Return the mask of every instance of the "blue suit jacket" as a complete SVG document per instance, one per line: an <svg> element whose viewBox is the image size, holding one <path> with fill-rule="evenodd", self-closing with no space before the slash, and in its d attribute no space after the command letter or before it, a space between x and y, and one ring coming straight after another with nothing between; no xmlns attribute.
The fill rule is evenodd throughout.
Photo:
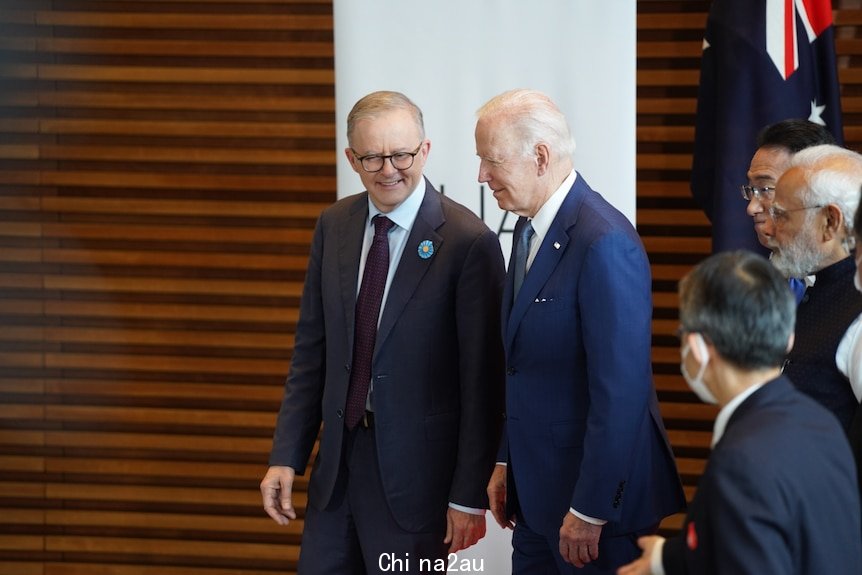
<svg viewBox="0 0 862 575"><path fill-rule="evenodd" d="M375 432L381 477L389 507L402 529L416 533L445 529L448 502L476 508L487 507L486 486L494 464L502 411L503 363L499 327L504 265L498 237L469 210L436 192L429 184L383 306L372 363L374 390ZM288 380L274 435L270 464L291 466L303 473L323 422L320 445L309 483L309 504L322 509L330 502L338 474L345 431L344 415L353 346L355 306L361 246L368 215L367 192L342 199L323 212L315 230ZM418 247L425 239L433 242L434 254L427 259L419 256Z"/></svg>
<svg viewBox="0 0 862 575"><path fill-rule="evenodd" d="M862 572L862 524L854 463L845 435L836 418L824 408L794 388L789 379L782 377L766 384L741 403L729 420L724 434L712 452L692 503L681 535L665 542L662 559L667 575L692 574L726 574L730 575L799 574L857 575Z"/></svg>
<svg viewBox="0 0 862 575"><path fill-rule="evenodd" d="M550 535L557 533L570 506L588 516L607 520L602 536L633 532L657 524L662 518L685 508L684 496L658 408L651 372L651 281L648 261L639 237L627 219L587 185L579 174L545 237L514 301L510 274L503 294L503 330L507 367L505 432L499 456L509 464L508 497L511 512L518 506L529 528Z"/></svg>

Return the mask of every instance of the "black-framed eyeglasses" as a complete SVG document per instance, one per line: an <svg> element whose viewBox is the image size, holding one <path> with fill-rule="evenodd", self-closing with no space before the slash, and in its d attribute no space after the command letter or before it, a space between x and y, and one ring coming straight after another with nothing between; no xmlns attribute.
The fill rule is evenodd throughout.
<svg viewBox="0 0 862 575"><path fill-rule="evenodd" d="M775 187L760 187L745 185L741 185L740 189L742 197L747 201L751 201L752 199L771 201L773 200L775 192Z"/></svg>
<svg viewBox="0 0 862 575"><path fill-rule="evenodd" d="M422 144L421 142L413 152L399 152L389 155L371 154L360 157L351 147L351 151L362 166L363 170L370 173L375 173L381 171L385 165L385 160L389 159L393 167L398 170L405 170L411 168L415 160L415 156L419 153Z"/></svg>
<svg viewBox="0 0 862 575"><path fill-rule="evenodd" d="M785 209L774 206L770 206L767 211L774 223L779 223L787 221L789 218L788 214L794 212L813 209L819 209L825 207L824 205L815 205L813 206L807 206L791 209Z"/></svg>

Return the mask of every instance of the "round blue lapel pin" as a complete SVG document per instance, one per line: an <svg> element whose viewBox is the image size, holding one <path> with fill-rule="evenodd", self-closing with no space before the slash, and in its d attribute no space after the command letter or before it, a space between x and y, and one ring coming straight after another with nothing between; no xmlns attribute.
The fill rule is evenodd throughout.
<svg viewBox="0 0 862 575"><path fill-rule="evenodd" d="M418 249L418 253L419 257L423 259L427 259L431 257L434 253L434 246L432 241L428 240L424 240L419 244Z"/></svg>

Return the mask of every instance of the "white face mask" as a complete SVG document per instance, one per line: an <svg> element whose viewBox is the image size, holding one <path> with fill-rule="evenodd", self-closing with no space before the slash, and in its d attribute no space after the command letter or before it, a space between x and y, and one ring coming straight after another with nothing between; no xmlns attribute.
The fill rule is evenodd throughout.
<svg viewBox="0 0 862 575"><path fill-rule="evenodd" d="M681 359L680 370L685 380L691 389L702 402L709 404L718 404L717 400L710 390L709 390L702 379L710 359L709 352L701 335L697 332L694 336L700 353L706 360L701 364L697 374L692 379L685 366L685 359L690 350L687 344L683 347L681 354Z"/></svg>

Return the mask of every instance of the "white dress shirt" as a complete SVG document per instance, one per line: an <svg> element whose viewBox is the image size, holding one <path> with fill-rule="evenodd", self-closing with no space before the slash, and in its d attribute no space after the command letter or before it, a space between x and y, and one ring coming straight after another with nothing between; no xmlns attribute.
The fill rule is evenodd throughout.
<svg viewBox="0 0 862 575"><path fill-rule="evenodd" d="M837 349L835 359L837 368L848 378L852 389L857 401L862 401L862 315L854 320L848 328Z"/></svg>
<svg viewBox="0 0 862 575"><path fill-rule="evenodd" d="M387 277L381 303L380 316L382 316L389 290L412 227L426 193L425 188L426 183L424 177L411 194L400 204L389 213L382 213L368 197L369 214L366 224L359 267L356 292L358 296L362 281L367 257L373 240L375 228L373 224L373 218L379 214L387 217L395 224L388 234L390 259Z"/></svg>
<svg viewBox="0 0 862 575"><path fill-rule="evenodd" d="M544 239L548 232L551 225L557 214L569 191L574 184L577 174L573 169L560 186L548 199L540 208L533 218L530 221L534 231L533 235L530 239L530 247L525 270L529 270Z"/></svg>

